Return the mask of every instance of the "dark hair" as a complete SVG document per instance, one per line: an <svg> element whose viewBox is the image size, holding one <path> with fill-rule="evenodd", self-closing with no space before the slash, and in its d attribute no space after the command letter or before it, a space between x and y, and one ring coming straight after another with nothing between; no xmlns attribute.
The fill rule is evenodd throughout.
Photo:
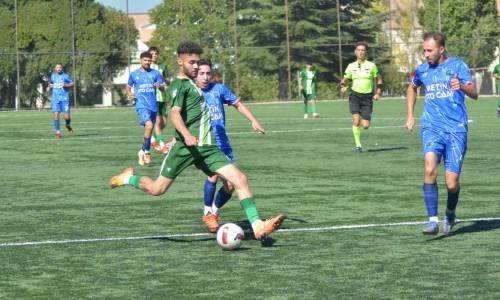
<svg viewBox="0 0 500 300"><path fill-rule="evenodd" d="M198 67L201 67L203 65L208 65L211 69L212 67L212 63L210 59L200 59L198 62Z"/></svg>
<svg viewBox="0 0 500 300"><path fill-rule="evenodd" d="M360 41L355 44L355 49L359 46L364 46L366 51L368 48L368 47L367 43L363 41Z"/></svg>
<svg viewBox="0 0 500 300"><path fill-rule="evenodd" d="M424 34L423 39L425 41L430 40L428 39L433 39L438 45L439 46L445 47L445 44L446 38L444 34L440 32L428 32Z"/></svg>
<svg viewBox="0 0 500 300"><path fill-rule="evenodd" d="M149 46L148 52L154 51L158 53L159 53L159 49L157 47L153 46L152 46L150 48Z"/></svg>
<svg viewBox="0 0 500 300"><path fill-rule="evenodd" d="M179 44L179 45L177 48L177 55L188 54L196 54L200 55L204 52L203 51L202 47L198 44L194 42L188 41L187 41Z"/></svg>
<svg viewBox="0 0 500 300"><path fill-rule="evenodd" d="M145 58L143 57L152 58L152 55L147 51L145 51L140 54L140 59Z"/></svg>

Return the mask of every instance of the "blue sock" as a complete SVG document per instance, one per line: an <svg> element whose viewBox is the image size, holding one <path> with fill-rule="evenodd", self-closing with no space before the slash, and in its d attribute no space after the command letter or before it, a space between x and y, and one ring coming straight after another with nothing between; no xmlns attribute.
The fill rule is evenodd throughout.
<svg viewBox="0 0 500 300"><path fill-rule="evenodd" d="M143 151L148 151L149 153L151 146L151 138L144 138L144 140L142 148Z"/></svg>
<svg viewBox="0 0 500 300"><path fill-rule="evenodd" d="M460 186L455 193L451 193L448 191L447 205L447 209L451 211L454 211L456 208L460 191Z"/></svg>
<svg viewBox="0 0 500 300"><path fill-rule="evenodd" d="M219 209L231 198L232 194L233 193L229 193L223 188L225 187L221 187L218 192L217 196L215 200L215 206Z"/></svg>
<svg viewBox="0 0 500 300"><path fill-rule="evenodd" d="M433 217L438 215L438 190L437 183L430 184L424 183L423 188L424 199L425 205L427 209L428 215L429 217Z"/></svg>
<svg viewBox="0 0 500 300"><path fill-rule="evenodd" d="M59 132L60 130L60 121L58 120L54 120L54 127L56 132Z"/></svg>
<svg viewBox="0 0 500 300"><path fill-rule="evenodd" d="M204 202L205 206L211 207L213 203L214 199L215 192L216 188L216 182L212 182L207 179L204 184Z"/></svg>

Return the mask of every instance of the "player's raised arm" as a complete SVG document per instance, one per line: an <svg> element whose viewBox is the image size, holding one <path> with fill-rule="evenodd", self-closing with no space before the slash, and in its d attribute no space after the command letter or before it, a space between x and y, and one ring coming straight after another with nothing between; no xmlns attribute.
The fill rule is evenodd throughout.
<svg viewBox="0 0 500 300"><path fill-rule="evenodd" d="M240 114L246 117L251 123L253 129L258 132L262 134L265 134L265 130L261 125L260 123L249 109L240 101L239 101L233 105L238 110Z"/></svg>
<svg viewBox="0 0 500 300"><path fill-rule="evenodd" d="M171 121L174 127L184 138L184 143L188 146L196 146L198 143L198 138L192 135L186 126L182 118L181 114L182 108L174 105L171 109Z"/></svg>

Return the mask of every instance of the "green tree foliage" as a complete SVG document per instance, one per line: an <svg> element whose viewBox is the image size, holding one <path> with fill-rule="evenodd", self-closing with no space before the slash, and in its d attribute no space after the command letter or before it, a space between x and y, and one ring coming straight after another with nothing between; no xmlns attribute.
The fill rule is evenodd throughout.
<svg viewBox="0 0 500 300"><path fill-rule="evenodd" d="M164 2L152 11L152 20L158 27L150 44L162 48L161 58L167 61L170 66L175 64L175 48L180 41L188 39L199 42L206 50L206 55L219 64L219 72L224 72L226 81L233 89L237 87L235 77L236 68L239 74L239 93L245 99L288 99L288 71L286 39L285 4L284 0L203 0L174 0ZM292 83L296 82L295 73L308 61L312 61L316 66L320 75L320 90L331 92L334 88L323 86L323 82L331 82L340 78L338 52L338 43L336 13L336 1L310 0L288 0L290 45L292 72ZM350 44L343 48L343 61L354 60L353 44L360 39L375 44L385 14L373 9L371 0L341 0L341 32L343 44ZM233 4L236 4L238 56L234 50L235 18ZM377 48L372 55L382 52L382 48Z"/></svg>
<svg viewBox="0 0 500 300"><path fill-rule="evenodd" d="M450 55L459 57L463 59L468 63L470 67L484 67L490 64L494 57L495 50L498 45L498 38L500 35L500 27L498 23L496 5L495 0L441 0L441 17L442 31L447 37L447 48ZM426 31L438 31L439 27L438 8L435 0L424 0L424 8L420 12L421 21Z"/></svg>
<svg viewBox="0 0 500 300"><path fill-rule="evenodd" d="M104 7L94 1L82 0L73 0L76 56L75 57L77 74L72 74L72 62L73 38L71 16L71 1L63 0L41 1L34 1L20 0L18 4L19 27L20 77L21 105L33 107L36 99L42 97L46 100L47 95L39 90L45 91L53 66L57 63L62 63L66 70L77 83L78 100L80 104L92 104L95 99L101 99L102 88L110 88L113 77L128 64L126 30L128 24L132 50L135 46L135 40L138 34L131 19L127 18L125 14ZM0 106L11 106L15 95L16 62L15 49L15 14L13 6L0 3L0 26L9 30L1 31L0 36L7 35L11 37L4 40L3 51L8 54L0 56L0 77L8 79L8 93L1 93Z"/></svg>

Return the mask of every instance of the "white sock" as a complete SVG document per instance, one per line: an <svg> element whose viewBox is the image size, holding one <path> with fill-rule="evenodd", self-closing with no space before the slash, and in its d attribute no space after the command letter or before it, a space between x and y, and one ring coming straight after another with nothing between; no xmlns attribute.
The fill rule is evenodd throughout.
<svg viewBox="0 0 500 300"><path fill-rule="evenodd" d="M129 184L129 181L131 177L131 175L128 175L124 177L124 184L127 185Z"/></svg>
<svg viewBox="0 0 500 300"><path fill-rule="evenodd" d="M434 222L438 223L438 217L436 216L432 217L429 217L429 222Z"/></svg>
<svg viewBox="0 0 500 300"><path fill-rule="evenodd" d="M213 214L217 214L219 209L215 206L215 203L213 204L211 209Z"/></svg>
<svg viewBox="0 0 500 300"><path fill-rule="evenodd" d="M204 215L212 214L212 207L208 206L204 206Z"/></svg>

